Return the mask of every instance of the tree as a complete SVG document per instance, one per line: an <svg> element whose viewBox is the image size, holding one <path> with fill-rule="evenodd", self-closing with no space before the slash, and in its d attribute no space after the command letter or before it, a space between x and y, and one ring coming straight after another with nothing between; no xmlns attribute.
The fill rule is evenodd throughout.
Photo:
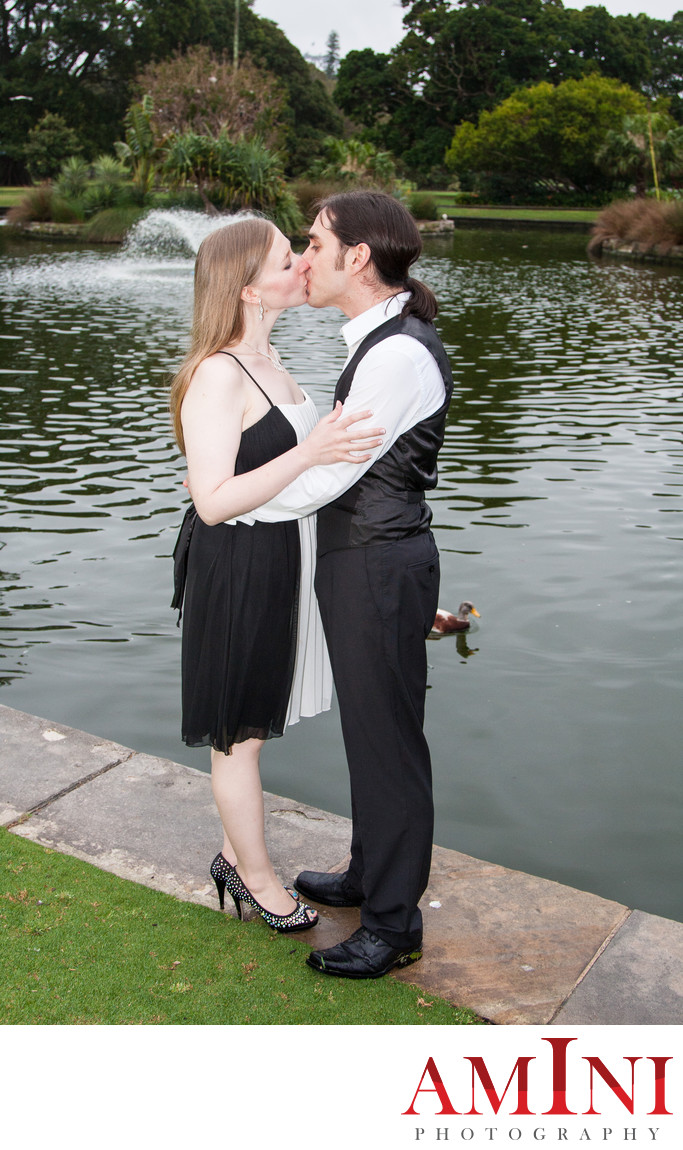
<svg viewBox="0 0 683 1150"><path fill-rule="evenodd" d="M643 96L617 81L592 74L580 80L567 80L555 87L546 82L516 92L491 111L482 111L476 127L467 121L456 128L446 161L457 173L476 172L514 181L519 188L544 180L586 190L605 185L595 157L608 132L620 126L624 116L645 112L648 104Z"/></svg>
<svg viewBox="0 0 683 1150"><path fill-rule="evenodd" d="M452 133L452 124L443 127L436 122L430 109L422 98L413 92L395 57L366 49L349 52L340 63L334 94L335 101L353 122L364 127L363 137L379 149L401 157L408 169L420 171L422 181L435 163L440 163Z"/></svg>
<svg viewBox="0 0 683 1150"><path fill-rule="evenodd" d="M280 119L284 135L283 155L287 173L297 174L306 170L312 159L322 151L323 140L327 135L341 133L341 118L325 88L321 78L316 77L299 51L287 39L282 31L271 21L257 17L250 9L242 6L240 13L240 52L248 54L255 65L275 76L285 90L285 102ZM233 5L225 5L225 0L204 0L212 27L204 34L195 36L192 43L209 41L214 51L219 52L232 45L233 19Z"/></svg>
<svg viewBox="0 0 683 1150"><path fill-rule="evenodd" d="M326 42L326 54L323 68L325 75L329 78L333 78L337 71L339 64L340 50L339 37L337 31L331 31Z"/></svg>
<svg viewBox="0 0 683 1150"><path fill-rule="evenodd" d="M392 58L389 54L377 53L371 49L353 50L346 55L339 66L334 94L335 102L353 121L368 128L373 128L380 120L385 122L413 97L409 86L392 65Z"/></svg>
<svg viewBox="0 0 683 1150"><path fill-rule="evenodd" d="M24 149L24 158L31 177L36 181L47 179L57 175L65 159L81 151L81 146L76 132L68 126L62 117L48 112L28 134L28 139Z"/></svg>
<svg viewBox="0 0 683 1150"><path fill-rule="evenodd" d="M655 168L657 173L657 182L683 175L683 127L677 125L671 116L664 113L642 114L625 117L619 128L608 131L604 143L597 152L596 161L599 166L622 182L635 185L637 197L644 198L649 185L655 182Z"/></svg>
<svg viewBox="0 0 683 1150"><path fill-rule="evenodd" d="M417 179L423 179L430 167L441 164L455 124L468 120L475 123L481 111L493 109L516 90L545 81L555 86L568 79L579 79L596 71L648 94L656 83L659 92L680 91L683 56L683 28L675 22L661 22L667 30L654 32L655 21L646 16L612 17L600 6L577 11L563 6L558 0L410 0L403 0L405 36L388 57L376 57L377 76L370 83L368 101L360 84L352 91L354 75L370 75L370 59L351 52L340 64L334 98L341 108L367 129L369 137L379 147L391 149Z"/></svg>
<svg viewBox="0 0 683 1150"><path fill-rule="evenodd" d="M167 59L149 64L136 78L136 88L154 103L153 123L158 135L191 132L202 135L217 136L224 131L231 137L258 135L271 147L283 146L285 140L281 121L285 100L284 88L271 74L255 66L245 55L236 70L228 57L218 55L205 45L197 45L182 53L175 53Z"/></svg>
<svg viewBox="0 0 683 1150"><path fill-rule="evenodd" d="M8 163L20 157L28 130L48 111L61 116L76 132L88 157L111 147L121 132L121 122L130 101L129 85L135 72L161 41L153 26L161 20L174 47L184 30L189 31L204 0L62 0L0 0L0 97L21 94L31 97L17 112L17 104L0 102L0 138Z"/></svg>
<svg viewBox="0 0 683 1150"><path fill-rule="evenodd" d="M678 11L671 21L651 20L641 16L637 19L644 21L644 32L647 39L651 68L644 90L654 99L663 97L668 100L670 113L679 123L683 123L683 11Z"/></svg>
<svg viewBox="0 0 683 1150"><path fill-rule="evenodd" d="M4 152L3 167L17 178L27 132L47 111L60 115L77 133L89 158L110 147L121 137L123 116L135 95L134 78L151 60L160 60L198 44L210 44L215 54L231 57L235 27L235 4L220 0L0 0L0 154ZM258 69L278 78L287 98L280 117L289 166L302 171L321 146L325 135L341 131L341 120L321 82L312 75L303 57L276 25L253 14L246 0L239 0L240 55L248 54ZM27 97L25 102L10 103L17 94Z"/></svg>
<svg viewBox="0 0 683 1150"><path fill-rule="evenodd" d="M648 81L651 71L651 63L647 34L648 17L611 16L603 6L589 6L579 11L571 9L566 10L563 15L565 25L564 38L564 75L585 75L594 70L607 77L617 79L637 90L643 90ZM571 53L574 63L570 64L567 58Z"/></svg>

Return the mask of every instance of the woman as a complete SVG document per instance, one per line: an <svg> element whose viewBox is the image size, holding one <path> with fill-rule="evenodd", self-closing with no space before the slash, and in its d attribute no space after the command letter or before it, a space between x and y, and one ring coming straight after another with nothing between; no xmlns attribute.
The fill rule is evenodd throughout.
<svg viewBox="0 0 683 1150"><path fill-rule="evenodd" d="M361 463L380 441L374 428L353 439L352 424L372 413L343 417L340 406L318 424L315 405L285 370L269 341L272 325L285 308L305 303L307 262L292 251L288 240L268 220L240 219L210 234L202 243L196 261L192 346L171 386L171 403L177 440L187 459L189 488L193 498L176 546L176 607L183 605L183 740L190 746L211 746L213 792L224 829L223 849L210 866L222 906L226 886L241 918L242 902L254 907L271 927L282 932L306 929L316 924L318 915L278 881L266 850L259 756L265 739L282 734L286 724L329 707L332 680L313 591L314 518L271 524L254 523L248 513L271 498L309 467L343 461Z"/></svg>

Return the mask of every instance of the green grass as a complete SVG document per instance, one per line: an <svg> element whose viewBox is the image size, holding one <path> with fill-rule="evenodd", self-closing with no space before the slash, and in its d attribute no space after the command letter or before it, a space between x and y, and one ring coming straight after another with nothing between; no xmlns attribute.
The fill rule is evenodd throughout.
<svg viewBox="0 0 683 1150"><path fill-rule="evenodd" d="M458 1009L418 988L390 978L355 982L315 975L303 962L315 936L276 935L261 920L245 923L205 907L180 901L0 830L0 1024L442 1024L472 1024L482 1022L472 1012Z"/></svg>
<svg viewBox="0 0 683 1150"><path fill-rule="evenodd" d="M27 189L24 187L11 186L7 187L0 187L0 208L8 208L14 206L23 196Z"/></svg>
<svg viewBox="0 0 683 1150"><path fill-rule="evenodd" d="M476 206L476 202L465 204L456 202L454 193L446 191L435 191L427 193L436 201L438 214L445 212L448 216L458 218L480 218L503 219L557 222L567 221L572 222L593 222L602 209L531 208Z"/></svg>
<svg viewBox="0 0 683 1150"><path fill-rule="evenodd" d="M501 208L476 208L464 207L459 205L447 210L449 216L457 218L470 218L475 217L490 219L528 221L563 222L593 222L599 214L598 210L582 209L543 209Z"/></svg>

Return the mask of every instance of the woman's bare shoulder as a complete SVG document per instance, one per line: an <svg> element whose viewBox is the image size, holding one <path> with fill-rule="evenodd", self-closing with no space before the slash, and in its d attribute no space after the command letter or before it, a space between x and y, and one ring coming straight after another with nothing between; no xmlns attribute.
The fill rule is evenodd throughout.
<svg viewBox="0 0 683 1150"><path fill-rule="evenodd" d="M244 374L235 360L230 356L217 352L201 361L194 372L188 388L187 397L209 396L218 399L228 399L234 402L245 392Z"/></svg>

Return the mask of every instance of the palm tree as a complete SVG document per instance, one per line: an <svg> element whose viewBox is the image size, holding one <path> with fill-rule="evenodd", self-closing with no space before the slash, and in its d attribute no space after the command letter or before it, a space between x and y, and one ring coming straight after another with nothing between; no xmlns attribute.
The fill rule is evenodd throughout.
<svg viewBox="0 0 683 1150"><path fill-rule="evenodd" d="M90 165L77 154L69 157L64 161L54 186L57 194L67 200L80 200L85 195L90 179Z"/></svg>
<svg viewBox="0 0 683 1150"><path fill-rule="evenodd" d="M643 198L653 177L656 185L660 179L674 178L683 173L683 127L677 125L670 115L663 113L632 115L625 118L619 131L613 130L607 133L604 143L596 155L596 162L618 180L635 184L636 197Z"/></svg>

